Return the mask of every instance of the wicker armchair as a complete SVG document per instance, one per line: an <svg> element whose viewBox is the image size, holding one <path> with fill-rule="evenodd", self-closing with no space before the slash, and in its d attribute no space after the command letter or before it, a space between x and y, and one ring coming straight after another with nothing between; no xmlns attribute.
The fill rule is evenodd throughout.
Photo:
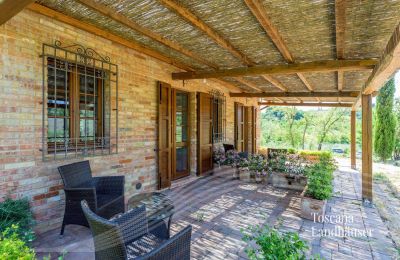
<svg viewBox="0 0 400 260"><path fill-rule="evenodd" d="M145 205L143 205L132 210L113 220L107 220L96 215L89 207L86 201L81 202L82 209L89 223L94 241L95 251L95 256L96 260L110 260L133 259L145 259L158 260L162 259L169 260L190 260L190 255L191 233L192 227L188 226L170 239L164 239L151 234L148 230Z"/></svg>
<svg viewBox="0 0 400 260"><path fill-rule="evenodd" d="M91 209L99 215L105 218L110 218L115 215L125 211L124 198L124 176L92 177L89 161L84 161L58 167L59 172L63 180L66 199L65 204L65 211L60 234L63 235L65 226L69 224L75 224L89 227L88 223L83 213L80 203L82 200L86 200Z"/></svg>

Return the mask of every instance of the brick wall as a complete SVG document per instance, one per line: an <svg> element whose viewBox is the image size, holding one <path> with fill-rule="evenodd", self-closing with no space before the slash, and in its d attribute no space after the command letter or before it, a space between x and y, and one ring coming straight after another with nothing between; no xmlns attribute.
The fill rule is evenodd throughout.
<svg viewBox="0 0 400 260"><path fill-rule="evenodd" d="M55 167L74 161L64 161L43 162L41 151L42 113L42 65L40 56L43 43L52 43L56 40L67 43L78 43L96 50L101 54L111 57L112 62L119 65L119 154L89 158L94 175L126 175L126 198L138 192L134 185L140 181L143 185L142 190L152 190L156 188L157 160L154 150L157 139L157 81L169 82L173 87L192 92L190 96L190 108L192 128L191 133L192 171L196 171L196 103L195 92L199 90L206 92L212 89L217 89L228 93L224 87L211 81L194 80L186 82L184 86L181 81L172 81L170 75L176 68L104 39L26 10L21 13L0 27L0 48L1 52L0 63L0 201L8 196L13 198L28 197L31 201L32 208L37 222L37 231L43 231L59 227L63 213L63 201L62 182ZM254 101L227 97L227 142L233 143L234 101L238 101L248 105L255 105Z"/></svg>

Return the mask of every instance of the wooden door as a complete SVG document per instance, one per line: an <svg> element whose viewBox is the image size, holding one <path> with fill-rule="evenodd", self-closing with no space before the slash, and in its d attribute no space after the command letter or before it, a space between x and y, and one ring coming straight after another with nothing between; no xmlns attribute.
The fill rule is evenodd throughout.
<svg viewBox="0 0 400 260"><path fill-rule="evenodd" d="M172 169L171 160L172 143L171 124L171 109L172 99L171 86L165 83L159 82L158 91L159 89L158 120L158 169L159 187L160 189L168 187L171 185L171 167Z"/></svg>
<svg viewBox="0 0 400 260"><path fill-rule="evenodd" d="M249 153L253 153L253 107L247 106L249 107L244 107L244 125L245 129L244 134L244 151L248 152Z"/></svg>
<svg viewBox="0 0 400 260"><path fill-rule="evenodd" d="M244 134L245 129L244 126L244 108L243 104L235 102L235 147L238 152L241 152L245 151Z"/></svg>
<svg viewBox="0 0 400 260"><path fill-rule="evenodd" d="M189 102L189 94L190 93L173 89L172 92L172 144L172 181L189 175L190 173L190 135Z"/></svg>
<svg viewBox="0 0 400 260"><path fill-rule="evenodd" d="M213 138L212 134L213 120L212 112L213 104L213 99L211 95L204 93L198 93L197 96L197 143L198 145L197 150L197 154L198 174L201 175L210 172L213 168Z"/></svg>

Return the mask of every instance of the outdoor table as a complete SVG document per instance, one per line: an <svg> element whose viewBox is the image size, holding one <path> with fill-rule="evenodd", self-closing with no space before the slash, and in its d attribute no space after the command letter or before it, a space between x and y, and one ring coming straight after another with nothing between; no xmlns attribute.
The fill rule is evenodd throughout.
<svg viewBox="0 0 400 260"><path fill-rule="evenodd" d="M145 204L148 223L149 232L155 235L166 239L170 239L170 226L172 217L174 213L174 206L171 200L164 194L160 192L150 192L146 193L142 193L135 195L128 200L127 208L128 212L129 210ZM165 222L167 219L167 223Z"/></svg>

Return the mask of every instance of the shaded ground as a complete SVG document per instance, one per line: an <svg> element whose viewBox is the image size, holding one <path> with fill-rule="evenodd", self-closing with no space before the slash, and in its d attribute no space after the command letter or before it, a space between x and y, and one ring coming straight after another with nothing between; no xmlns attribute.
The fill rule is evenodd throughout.
<svg viewBox="0 0 400 260"><path fill-rule="evenodd" d="M237 180L232 180L229 168L220 169L212 176L188 181L184 179L184 185L176 185L165 193L173 199L177 211L173 219L172 234L189 224L193 225L192 242L192 259L247 259L243 249L247 246L242 240L241 229L257 224L265 224L279 226L280 230L298 232L302 238L308 241L310 246L310 254L319 254L326 259L392 259L396 257L397 253L389 232L379 215L376 208L366 208L361 205L360 196L360 174L349 169L347 161L343 161L340 169L335 172L335 196L329 201L326 214L331 215L350 216L353 220L345 226L365 232L371 230L373 236L354 237L320 236L317 231L325 232L340 227L344 228L344 224L320 223L301 219L299 215L300 201L300 193L273 188L269 185L248 183ZM93 243L88 229L72 225L67 227L63 238L58 237L59 230L51 231L40 236L36 244L37 251L47 252L52 251L60 252L65 248L68 252L66 259L93 259Z"/></svg>

